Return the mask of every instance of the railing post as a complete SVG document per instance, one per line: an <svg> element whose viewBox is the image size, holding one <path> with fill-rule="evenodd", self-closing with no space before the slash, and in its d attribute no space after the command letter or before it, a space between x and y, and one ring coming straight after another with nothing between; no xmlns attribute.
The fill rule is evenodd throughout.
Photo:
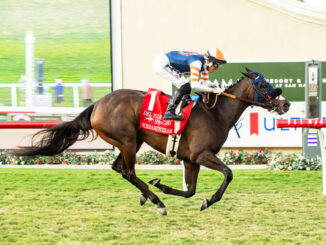
<svg viewBox="0 0 326 245"><path fill-rule="evenodd" d="M73 87L73 97L74 107L79 107L79 92L78 87L79 86L75 85Z"/></svg>
<svg viewBox="0 0 326 245"><path fill-rule="evenodd" d="M324 140L323 135L321 127L319 130L318 128L318 133L320 145L321 152L322 158L321 157L322 163L323 180L323 194L326 195L326 156Z"/></svg>
<svg viewBox="0 0 326 245"><path fill-rule="evenodd" d="M17 89L16 89L17 87L13 85L12 87L11 85L11 106L16 107L17 105Z"/></svg>

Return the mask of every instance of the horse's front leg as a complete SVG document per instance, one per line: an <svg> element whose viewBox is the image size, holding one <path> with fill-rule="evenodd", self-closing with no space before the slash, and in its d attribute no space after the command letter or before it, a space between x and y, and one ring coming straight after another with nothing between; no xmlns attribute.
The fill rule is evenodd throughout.
<svg viewBox="0 0 326 245"><path fill-rule="evenodd" d="M210 200L207 200L207 199L203 201L200 210L202 211L221 199L227 187L232 180L233 179L233 175L231 169L227 166L219 159L218 159L214 153L207 151L200 153L195 159L197 163L211 169L216 170L224 174L224 178L223 182L217 192L212 196Z"/></svg>
<svg viewBox="0 0 326 245"><path fill-rule="evenodd" d="M174 189L166 185L164 185L160 183L160 179L156 178L149 181L148 183L152 184L153 185L163 191L163 193L168 194L174 195L181 196L188 198L194 195L196 191L196 186L198 175L200 168L201 167L197 164L193 164L189 162L185 162L184 164L185 172L185 181L187 186L187 190L185 191Z"/></svg>

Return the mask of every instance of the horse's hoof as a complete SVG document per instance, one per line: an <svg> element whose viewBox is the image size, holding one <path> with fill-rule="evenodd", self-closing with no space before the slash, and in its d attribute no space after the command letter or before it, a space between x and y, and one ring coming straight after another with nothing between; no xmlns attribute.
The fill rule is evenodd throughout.
<svg viewBox="0 0 326 245"><path fill-rule="evenodd" d="M166 208L157 208L157 212L162 215L165 216L167 215L167 211Z"/></svg>
<svg viewBox="0 0 326 245"><path fill-rule="evenodd" d="M202 200L201 208L200 206L200 211L204 210L204 209L208 208L208 200L207 199L203 201Z"/></svg>
<svg viewBox="0 0 326 245"><path fill-rule="evenodd" d="M147 197L143 196L145 195L141 193L141 195L139 197L139 201L141 206L145 204L147 200Z"/></svg>
<svg viewBox="0 0 326 245"><path fill-rule="evenodd" d="M159 178L156 178L149 180L148 183L154 185L155 186L160 183L160 179Z"/></svg>

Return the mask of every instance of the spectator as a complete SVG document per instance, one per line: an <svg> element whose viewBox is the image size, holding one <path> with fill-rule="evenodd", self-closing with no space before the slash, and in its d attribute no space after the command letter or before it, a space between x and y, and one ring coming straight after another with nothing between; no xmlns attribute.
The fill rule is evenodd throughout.
<svg viewBox="0 0 326 245"><path fill-rule="evenodd" d="M44 92L43 82L41 78L38 82L37 88L38 94L43 94Z"/></svg>
<svg viewBox="0 0 326 245"><path fill-rule="evenodd" d="M59 104L63 103L63 96L64 98L63 90L62 79L56 78L55 80L56 84L54 88L56 96L56 103Z"/></svg>
<svg viewBox="0 0 326 245"><path fill-rule="evenodd" d="M86 107L92 104L92 89L90 85L88 80L86 79L81 79L82 85L83 83L82 88L82 94L83 102L83 106Z"/></svg>

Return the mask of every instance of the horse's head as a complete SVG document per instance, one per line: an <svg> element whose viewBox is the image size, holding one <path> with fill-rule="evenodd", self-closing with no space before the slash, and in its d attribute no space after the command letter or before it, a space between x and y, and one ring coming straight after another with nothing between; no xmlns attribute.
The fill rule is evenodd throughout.
<svg viewBox="0 0 326 245"><path fill-rule="evenodd" d="M281 115L285 113L289 110L290 106L290 102L285 99L282 95L282 90L279 88L274 89L274 87L265 79L263 75L257 72L252 71L247 68L246 67L247 73L241 73L248 78L252 86L248 87L248 98L264 108L268 109L270 111L274 111Z"/></svg>

